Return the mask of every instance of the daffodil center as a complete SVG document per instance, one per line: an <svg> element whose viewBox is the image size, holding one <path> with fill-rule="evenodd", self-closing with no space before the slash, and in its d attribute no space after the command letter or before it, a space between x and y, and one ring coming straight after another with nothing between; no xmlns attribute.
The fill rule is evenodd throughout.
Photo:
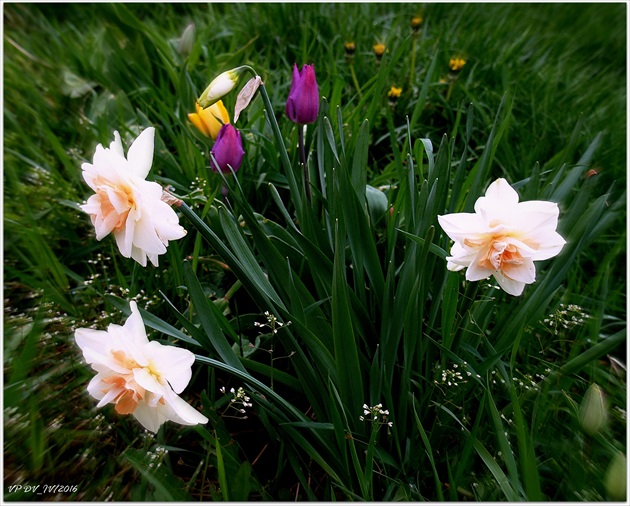
<svg viewBox="0 0 630 506"><path fill-rule="evenodd" d="M149 365L145 367L145 370L155 378L157 382L163 385L165 383L161 373L160 372L155 366L154 364L150 363L149 364Z"/></svg>
<svg viewBox="0 0 630 506"><path fill-rule="evenodd" d="M510 266L515 266L523 264L523 259L516 246L508 242L508 238L505 236L501 236L492 239L490 243L485 256L480 262L481 266L495 270L504 270L505 267Z"/></svg>
<svg viewBox="0 0 630 506"><path fill-rule="evenodd" d="M125 183L114 184L110 181L99 178L95 181L97 186L96 193L99 197L103 217L117 216L116 222L112 230L118 230L124 227L129 211L137 206L133 188Z"/></svg>

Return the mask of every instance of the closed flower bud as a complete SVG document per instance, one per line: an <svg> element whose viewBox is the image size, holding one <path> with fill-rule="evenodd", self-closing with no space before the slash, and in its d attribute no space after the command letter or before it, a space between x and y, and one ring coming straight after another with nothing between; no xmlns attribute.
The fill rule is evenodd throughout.
<svg viewBox="0 0 630 506"><path fill-rule="evenodd" d="M246 66L241 66L234 69L224 72L215 78L208 86L201 95L198 100L199 105L204 109L211 106L234 89L238 83L240 76L249 68Z"/></svg>
<svg viewBox="0 0 630 506"><path fill-rule="evenodd" d="M307 124L314 123L317 118L319 110L319 95L317 82L313 65L304 65L301 71L298 71L297 65L294 65L292 81L288 98L286 104L286 114L292 122L302 125Z"/></svg>
<svg viewBox="0 0 630 506"><path fill-rule="evenodd" d="M224 124L221 128L211 151L214 161L211 160L211 168L216 172L220 171L224 173L230 173L230 166L234 172L238 171L242 163L244 152L242 145L240 132L231 124Z"/></svg>
<svg viewBox="0 0 630 506"><path fill-rule="evenodd" d="M178 42L178 51L182 57L182 58L186 58L190 53L192 49L194 43L195 35L195 23L190 23L186 28L182 34Z"/></svg>
<svg viewBox="0 0 630 506"><path fill-rule="evenodd" d="M373 45L373 49L375 54L378 59L380 59L383 55L385 53L386 47L384 44L380 43Z"/></svg>
<svg viewBox="0 0 630 506"><path fill-rule="evenodd" d="M617 452L613 458L605 474L604 483L605 489L610 500L615 501L626 501L627 487L627 477L626 472L627 464L626 457L622 452Z"/></svg>
<svg viewBox="0 0 630 506"><path fill-rule="evenodd" d="M206 136L215 140L222 126L230 122L229 114L222 101L220 100L211 106L205 109L204 109L196 102L196 113L189 113L188 118L199 131Z"/></svg>
<svg viewBox="0 0 630 506"><path fill-rule="evenodd" d="M607 411L606 409L604 395L601 389L597 384L593 383L588 389L585 394L579 409L579 419L581 427L588 434L592 436L604 428L607 422Z"/></svg>

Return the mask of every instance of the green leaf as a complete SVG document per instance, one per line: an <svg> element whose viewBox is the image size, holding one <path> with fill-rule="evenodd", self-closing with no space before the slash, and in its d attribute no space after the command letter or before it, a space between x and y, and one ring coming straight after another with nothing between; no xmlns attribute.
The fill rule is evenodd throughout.
<svg viewBox="0 0 630 506"><path fill-rule="evenodd" d="M242 231L238 228L234 217L223 207L219 207L219 217L222 228L233 251L234 256L238 259L246 278L257 288L257 291L263 293L279 307L284 308L284 304L280 299L260 266L251 249L244 239ZM245 281L239 276L242 282Z"/></svg>
<svg viewBox="0 0 630 506"><path fill-rule="evenodd" d="M244 461L239 466L236 473L228 477L228 481L230 494L230 501L237 502L243 502L248 501L251 489L250 480L252 470L252 466L248 461Z"/></svg>
<svg viewBox="0 0 630 506"><path fill-rule="evenodd" d="M444 498L442 490L442 484L436 466L432 448L429 440L418 415L413 397L410 393L412 400L412 402L414 417L419 432L428 458L432 468L437 496L439 501L444 501Z"/></svg>
<svg viewBox="0 0 630 506"><path fill-rule="evenodd" d="M146 326L162 333L196 346L202 346L200 342L184 333L156 316L141 308L138 308L144 322ZM126 315L129 316L131 313L129 306L129 302L110 294L106 294L105 298Z"/></svg>
<svg viewBox="0 0 630 506"><path fill-rule="evenodd" d="M445 260L449 254L444 250L435 244L431 243L429 247L429 251L430 251L439 257ZM422 246L425 246L425 239L414 234L412 234L401 229L397 229L397 231L402 233L405 236Z"/></svg>
<svg viewBox="0 0 630 506"><path fill-rule="evenodd" d="M362 377L354 328L350 313L347 293L348 289L345 276L345 260L342 233L338 225L335 230L336 244L331 304L332 308L333 336L335 358L339 382L339 390L347 410L358 409L363 403L363 392Z"/></svg>
<svg viewBox="0 0 630 506"><path fill-rule="evenodd" d="M522 499L513 489L507 477L501 468L482 443L472 435L468 436L473 439L473 444L475 449L494 477L505 496L507 500L512 502L521 500Z"/></svg>
<svg viewBox="0 0 630 506"><path fill-rule="evenodd" d="M132 448L128 448L123 452L122 457L129 461L132 465L150 484L154 486L158 495L160 501L192 501L191 497L187 494L184 488L184 484L181 480L174 476L167 466L163 465L158 468L149 468L146 460L146 452Z"/></svg>
<svg viewBox="0 0 630 506"><path fill-rule="evenodd" d="M361 203L365 197L368 163L369 137L369 124L367 118L362 124L356 140L353 156L351 171L351 182Z"/></svg>
<svg viewBox="0 0 630 506"><path fill-rule="evenodd" d="M212 346L223 360L229 365L237 369L245 370L238 357L227 340L215 316L211 303L207 298L189 262L185 260L184 265L184 275L191 300L199 318L201 325L205 332L207 340L206 345Z"/></svg>
<svg viewBox="0 0 630 506"><path fill-rule="evenodd" d="M520 487L516 462L512 449L505 433L506 432L495 404L492 395L488 394L486 398L488 409L494 428L494 432L497 438L503 459L506 465L511 484L513 489L518 490ZM514 388L512 383L509 388Z"/></svg>

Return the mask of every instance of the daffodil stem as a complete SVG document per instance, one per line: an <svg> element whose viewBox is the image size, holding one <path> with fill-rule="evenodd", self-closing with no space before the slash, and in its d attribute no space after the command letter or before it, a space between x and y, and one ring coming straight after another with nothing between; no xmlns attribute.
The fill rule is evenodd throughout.
<svg viewBox="0 0 630 506"><path fill-rule="evenodd" d="M304 175L304 181L306 194L309 204L312 200L310 184L310 180L307 162L304 141L304 125L298 125L298 136L299 150L301 162L303 167Z"/></svg>

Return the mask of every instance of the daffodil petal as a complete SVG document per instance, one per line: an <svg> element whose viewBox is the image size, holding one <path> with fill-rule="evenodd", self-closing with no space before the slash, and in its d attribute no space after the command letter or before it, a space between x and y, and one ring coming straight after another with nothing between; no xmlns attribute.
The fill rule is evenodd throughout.
<svg viewBox="0 0 630 506"><path fill-rule="evenodd" d="M149 343L149 347L153 363L157 369L164 371L163 375L176 393L181 393L190 381L192 374L191 367L195 360L194 354L188 350L167 346L163 346L156 342Z"/></svg>
<svg viewBox="0 0 630 506"><path fill-rule="evenodd" d="M157 433L160 427L167 419L160 410L149 406L148 403L140 403L133 413L134 417L148 430L154 433Z"/></svg>
<svg viewBox="0 0 630 506"><path fill-rule="evenodd" d="M152 127L148 127L137 137L130 147L128 153L127 158L129 163L129 167L133 175L140 178L145 179L151 168L154 152L154 145L155 129Z"/></svg>
<svg viewBox="0 0 630 506"><path fill-rule="evenodd" d="M485 226L478 215L473 213L456 213L447 215L438 215L438 221L441 227L452 240L461 242L466 239L482 239L485 232Z"/></svg>
<svg viewBox="0 0 630 506"><path fill-rule="evenodd" d="M502 289L509 294L515 296L520 296L524 289L525 283L508 278L499 271L495 271L493 274L494 278Z"/></svg>

